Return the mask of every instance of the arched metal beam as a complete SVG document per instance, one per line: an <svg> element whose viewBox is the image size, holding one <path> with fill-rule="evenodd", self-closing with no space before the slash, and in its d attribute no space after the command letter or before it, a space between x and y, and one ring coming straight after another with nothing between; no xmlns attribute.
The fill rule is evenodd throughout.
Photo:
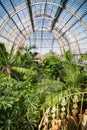
<svg viewBox="0 0 87 130"><path fill-rule="evenodd" d="M63 55L62 49L61 48L61 44L58 42L61 55ZM39 30L36 31L41 32ZM52 33L53 37L55 36L53 35ZM30 36L26 37L29 38L29 37ZM24 42L25 42L25 41L24 40Z"/></svg>
<svg viewBox="0 0 87 130"><path fill-rule="evenodd" d="M27 31L28 38L30 35L30 29L28 33ZM36 33L37 32L41 32L40 29L39 31L37 27ZM18 36L17 34L17 36L14 41L16 41L16 40ZM61 46L59 42L60 49L61 51ZM25 40L23 41L22 42L21 44L23 44ZM46 29L48 28L46 27L45 27ZM56 37L54 35L52 36ZM50 31L45 31L48 32ZM32 31L31 34L33 33ZM40 28L40 27L39 26L39 28ZM41 26L41 28L42 28L42 27ZM27 38L26 37L26 39L27 39ZM56 39L57 38L55 38L55 39Z"/></svg>
<svg viewBox="0 0 87 130"><path fill-rule="evenodd" d="M78 48L79 56L80 54L80 49L78 41L73 31L74 30L70 30L70 26L69 28L66 24L64 25L64 24L60 23L59 24L63 26L63 24L66 29L68 30L66 31L69 31L73 36L76 42L76 44ZM70 48L71 48L69 42L67 42L69 47ZM57 29L57 32L61 32L61 36L63 33L60 31L62 30L58 31ZM69 41L67 39L66 37L66 41ZM51 20L52 20L52 18L48 19ZM56 22L57 24L58 22L59 21ZM46 16L45 19L47 18ZM56 26L56 28L57 28L57 27ZM64 36L65 35L63 35L63 36ZM58 40L58 39L57 38L57 40Z"/></svg>
<svg viewBox="0 0 87 130"><path fill-rule="evenodd" d="M65 40L67 44L68 47L69 44L67 38L63 36L62 39L66 39ZM51 32L53 36L54 36L57 41L58 41L58 40L54 34L55 33ZM48 28L44 26L44 28L46 28L49 33L49 29ZM38 31L38 28L43 28L41 27L37 27L37 30L35 31ZM61 44L62 43L58 42L60 46L61 49ZM63 49L64 49L64 45L62 44ZM40 29L39 31L41 31ZM70 46L69 45L69 47L70 47ZM62 50L61 51L62 53Z"/></svg>
<svg viewBox="0 0 87 130"><path fill-rule="evenodd" d="M78 19L78 22L79 20L86 29L87 27L87 26L83 20L82 19L87 13L87 11L85 12L84 13L81 17L74 12L69 8L67 7L63 8L60 4L53 3L51 2L47 2L47 3L47 4L57 6L62 8L69 12ZM24 5L23 3L20 9L20 7L16 7L16 13L17 13L26 8L28 8L26 2ZM31 6L34 6L40 4L45 4L46 2L39 2L40 3L36 2L34 3L32 3ZM6 17L6 18L2 24L1 24L0 28L2 28L4 24L8 21L9 17ZM15 16L15 11L13 11L9 14L10 16L11 18L14 14Z"/></svg>
<svg viewBox="0 0 87 130"><path fill-rule="evenodd" d="M13 20L12 21L20 32L21 34L22 35L23 35L24 39L25 37L20 29L16 23L13 19L14 18L10 17L10 15L6 8L4 6L0 0L0 3L2 7L5 11L9 18L9 19Z"/></svg>
<svg viewBox="0 0 87 130"><path fill-rule="evenodd" d="M80 49L79 44L74 32L72 31L74 30L70 30L68 26L66 24L65 27L70 33L74 38L76 42L76 44L78 48L79 56L80 54ZM57 30L59 34L61 31L60 29ZM60 36L57 38L60 39L62 37ZM60 23L60 25L63 25L63 23ZM55 27L55 29L54 30L58 28L59 27ZM60 33L62 34L64 33ZM60 31L59 32L59 30L60 30ZM63 35L63 36L64 36L65 35ZM70 46L70 48L71 48L71 47Z"/></svg>
<svg viewBox="0 0 87 130"><path fill-rule="evenodd" d="M8 38L7 38L4 36L0 35L1 37L12 43L14 42L10 39ZM15 41L14 43L16 44Z"/></svg>
<svg viewBox="0 0 87 130"><path fill-rule="evenodd" d="M63 26L65 26L63 27L67 29L66 30L70 32L73 36L76 42L77 47L78 45L78 51L80 56L80 49L79 44L74 32L72 31L74 30L70 30L70 26L69 28L66 24L60 23L59 24ZM46 17L44 18L52 21L53 20L50 16L50 18ZM62 29L60 29L56 32L61 32ZM68 42L69 47L70 49L70 46ZM55 22L58 23L58 22L59 21ZM63 34L62 32L61 34ZM40 17L41 19L41 16ZM37 17L37 19L38 19L38 18ZM57 28L57 27L56 26L56 28ZM54 28L54 30L55 30L55 29ZM57 38L57 40L58 40L58 39Z"/></svg>
<svg viewBox="0 0 87 130"><path fill-rule="evenodd" d="M61 37L61 39L58 39L56 36L57 41L59 41L61 45L61 41L62 43L61 49L62 47L63 49L63 51L67 49L64 48L67 46L69 50L71 50L70 43L69 45L69 40L65 37ZM57 34L58 37L58 34L61 35L61 33L58 33L56 29L55 31L57 32L55 33L53 29L52 34L53 32L54 36ZM66 44L65 45L65 43L66 43ZM63 53L64 53L65 52L63 52Z"/></svg>
<svg viewBox="0 0 87 130"><path fill-rule="evenodd" d="M25 40L24 38L24 40L22 39L17 43L21 44L20 43L22 44ZM64 46L65 45L61 46L60 42L58 42L61 47L59 48L63 48L64 51ZM61 51L62 56L63 54L62 49L60 49ZM29 30L29 35L27 34L29 38L30 32ZM15 38L14 42L18 39L16 38ZM33 33L32 31L31 35ZM53 35L55 36L54 33ZM37 29L37 31L38 31L38 30ZM17 36L18 36L18 35L17 34ZM57 39L57 41L58 41L58 40Z"/></svg>
<svg viewBox="0 0 87 130"><path fill-rule="evenodd" d="M69 43L67 42L70 49L70 46ZM46 19L49 19L48 17L47 18L45 17ZM36 18L36 19L39 19L39 18ZM50 18L50 20L53 20ZM11 32L11 34L13 33ZM15 30L14 30L15 33ZM65 40L68 41L68 40ZM17 36L19 36L17 35ZM40 17L41 18L41 17Z"/></svg>
<svg viewBox="0 0 87 130"><path fill-rule="evenodd" d="M31 5L31 0L27 0L29 12L30 14L30 19L32 27L33 33L34 31L34 23L32 10Z"/></svg>
<svg viewBox="0 0 87 130"><path fill-rule="evenodd" d="M60 44L59 44L59 49L60 49L61 55L63 55L63 53ZM25 41L25 39L22 39L22 41L20 41L21 45L23 45ZM29 35L28 34L26 35L27 39L30 37L30 32L29 32ZM31 34L33 34L31 33ZM38 30L37 30L38 31ZM59 42L58 42L59 43ZM17 43L16 44L17 44ZM19 44L18 44L19 45Z"/></svg>
<svg viewBox="0 0 87 130"><path fill-rule="evenodd" d="M12 1L13 0L10 0L10 2L15 12L15 13L17 16L21 24L25 31L26 31L20 18L18 14L17 12L16 14L16 10Z"/></svg>
<svg viewBox="0 0 87 130"><path fill-rule="evenodd" d="M55 33L56 30L57 34L58 34L58 32L61 36L62 32L61 30L60 34L57 29L58 29L58 27L56 28L51 32ZM64 37L66 40L69 47L70 50L70 46L67 38L65 37ZM58 36L59 35L57 35L57 36ZM58 37L57 38L58 40Z"/></svg>
<svg viewBox="0 0 87 130"><path fill-rule="evenodd" d="M43 18L50 20L50 21L54 20L51 18L45 17ZM34 19L40 19L38 18L36 18ZM40 17L42 16L39 17L42 18L44 17ZM65 26L67 29L66 25ZM69 27L67 28L69 29ZM61 24L61 23L60 22L60 24ZM71 30L69 30L69 31L70 31Z"/></svg>
<svg viewBox="0 0 87 130"><path fill-rule="evenodd" d="M22 4L20 9L20 6L19 6L15 8L16 12L13 10L13 11L9 13L10 17L14 16L14 15L22 10L26 9L24 8L29 8L25 5L27 4L23 4L23 6ZM4 20L2 24L0 26L1 29L4 25L9 19L9 17L5 17L7 18L4 18ZM8 16L8 15L7 14L7 16Z"/></svg>
<svg viewBox="0 0 87 130"><path fill-rule="evenodd" d="M62 9L60 6L57 10L55 16L55 18L52 23L52 27L50 31L52 31L55 25L55 24L63 10L64 9L66 8L66 3L67 5L68 0L61 0L60 4L62 5ZM83 2L78 8L75 12L76 15L77 12L82 6L86 1L83 1Z"/></svg>
<svg viewBox="0 0 87 130"><path fill-rule="evenodd" d="M66 3L69 1L67 0L61 0L60 3L60 4L62 7L63 8L59 7L58 8L56 12L55 17L55 18L52 22L51 29L51 33L53 29L57 20L58 20L58 18L63 10L64 7L65 9Z"/></svg>
<svg viewBox="0 0 87 130"><path fill-rule="evenodd" d="M70 46L68 42L68 39L65 38L70 49ZM69 27L65 26L67 29L69 29ZM39 19L39 18L36 18L36 19ZM51 21L52 19L50 18ZM16 31L14 30L14 32ZM11 34L13 33L11 32ZM61 33L61 35L63 34ZM48 16L47 19L48 19ZM18 37L18 34L17 34ZM40 17L41 18L41 17ZM27 20L28 21L28 20ZM58 22L57 22L58 23ZM60 23L61 24L61 23ZM16 29L16 28L15 28ZM49 31L49 30L48 30ZM70 30L69 30L70 31ZM10 34L9 35L10 35ZM73 35L73 34L72 35ZM58 40L58 39L57 39ZM79 48L78 49L79 49Z"/></svg>
<svg viewBox="0 0 87 130"><path fill-rule="evenodd" d="M78 44L77 39L74 33L74 31L73 33L70 29L70 27L67 27L65 24L64 28L65 27L68 29L66 31L61 34L61 35L57 38L60 39L62 35L63 36L67 33L65 32L69 32L67 31L71 32L71 35L72 33L76 41L76 43L78 47L79 54L80 56L80 51L79 42ZM61 31L61 29L57 31L60 33Z"/></svg>
<svg viewBox="0 0 87 130"><path fill-rule="evenodd" d="M67 38L63 36L63 38L64 38L66 42L68 47L70 48L68 49L71 49L69 45L68 40ZM61 46L60 42L58 42L60 46L61 53L63 54L61 48L62 47L64 51L64 45ZM52 33L56 40L58 41L58 38L57 40L55 36L54 33ZM49 32L48 28L47 27L43 27L47 29L47 32ZM38 26L36 32L39 31L41 32L41 30L39 30L38 31ZM18 36L17 34L17 36L14 41L16 41L16 40ZM42 27L39 27L40 28L42 29ZM25 40L21 43L22 44ZM32 31L31 35L33 33ZM30 34L30 29L29 32ZM19 35L20 35L20 34L19 33Z"/></svg>

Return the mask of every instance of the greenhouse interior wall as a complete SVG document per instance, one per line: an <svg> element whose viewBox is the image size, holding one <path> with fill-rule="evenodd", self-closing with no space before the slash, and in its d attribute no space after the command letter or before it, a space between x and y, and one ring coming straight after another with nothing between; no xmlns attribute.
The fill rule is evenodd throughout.
<svg viewBox="0 0 87 130"><path fill-rule="evenodd" d="M0 130L87 130L87 0L0 0Z"/></svg>

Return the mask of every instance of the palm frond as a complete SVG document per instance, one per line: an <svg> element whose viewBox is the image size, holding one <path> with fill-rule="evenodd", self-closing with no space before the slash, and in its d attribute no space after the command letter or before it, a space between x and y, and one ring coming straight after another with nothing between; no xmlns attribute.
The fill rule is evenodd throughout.
<svg viewBox="0 0 87 130"><path fill-rule="evenodd" d="M29 70L24 68L14 66L13 65L12 70L14 70L20 73L24 73L23 74L27 72Z"/></svg>
<svg viewBox="0 0 87 130"><path fill-rule="evenodd" d="M2 43L0 43L0 63L6 65L8 64L8 55L9 55L4 44Z"/></svg>
<svg viewBox="0 0 87 130"><path fill-rule="evenodd" d="M14 51L15 44L13 44L10 51L9 56L9 60L12 60Z"/></svg>

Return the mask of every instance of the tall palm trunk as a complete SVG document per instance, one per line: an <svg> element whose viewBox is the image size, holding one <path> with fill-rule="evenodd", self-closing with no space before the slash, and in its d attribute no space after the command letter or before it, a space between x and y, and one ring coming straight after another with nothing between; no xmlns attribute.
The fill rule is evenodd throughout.
<svg viewBox="0 0 87 130"><path fill-rule="evenodd" d="M11 69L8 65L6 68L6 71L9 77L11 77Z"/></svg>

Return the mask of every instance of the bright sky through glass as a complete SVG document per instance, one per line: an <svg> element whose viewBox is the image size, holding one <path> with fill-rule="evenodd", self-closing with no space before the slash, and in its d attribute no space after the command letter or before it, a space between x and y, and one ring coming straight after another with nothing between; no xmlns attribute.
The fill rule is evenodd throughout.
<svg viewBox="0 0 87 130"><path fill-rule="evenodd" d="M64 50L68 50L68 49L72 50L73 53L78 54L82 54L86 52L87 52L87 1L85 0L36 0L25 0L0 0L0 42L4 42L5 45L10 48L13 42L17 46L20 44L30 44L31 40L31 44L35 44L37 48L36 51L43 54L47 53L52 50L52 51L56 52L61 55L61 53L62 55Z"/></svg>

